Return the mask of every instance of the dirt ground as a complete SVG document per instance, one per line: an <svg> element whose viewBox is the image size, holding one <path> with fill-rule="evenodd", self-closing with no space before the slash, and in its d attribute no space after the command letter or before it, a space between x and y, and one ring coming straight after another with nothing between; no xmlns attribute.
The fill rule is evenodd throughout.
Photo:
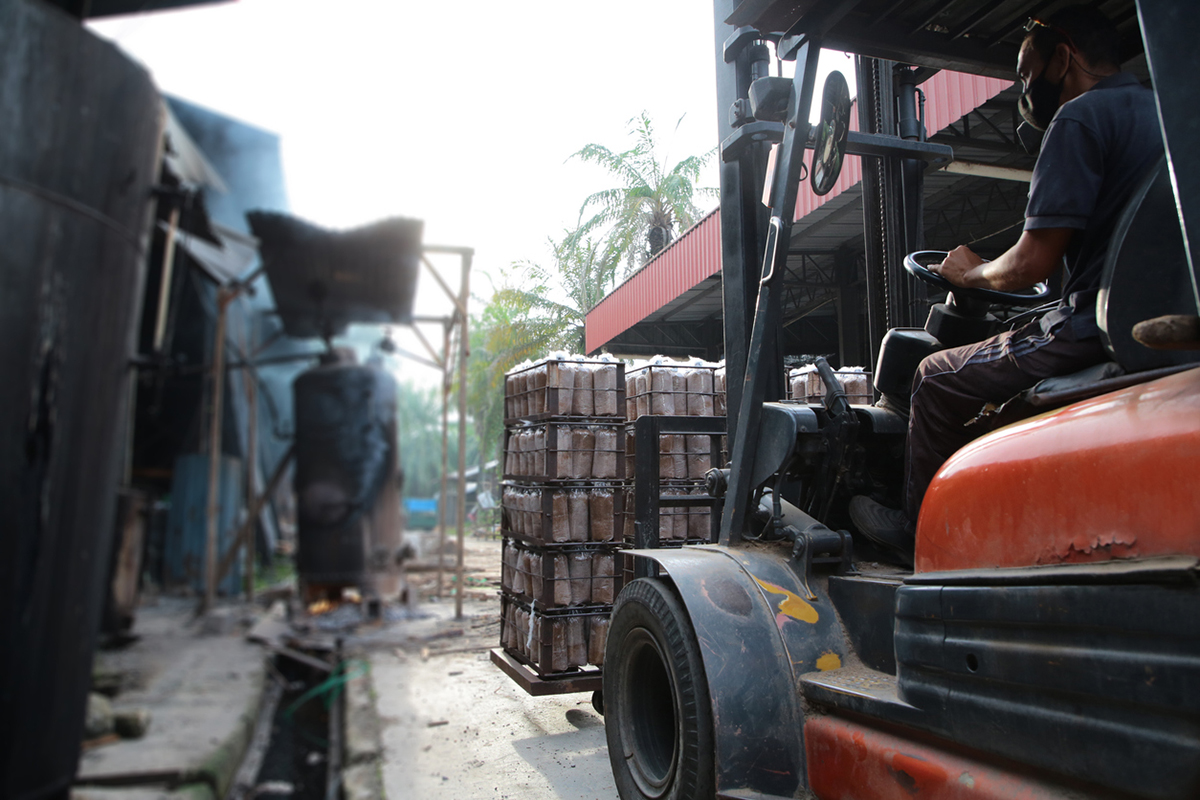
<svg viewBox="0 0 1200 800"><path fill-rule="evenodd" d="M464 599L477 600L494 599L500 590L501 540L496 536L478 534L466 536L464 540L464 581L466 588ZM404 538L417 549L417 558L407 565L408 583L418 591L421 600L429 600L436 595L438 580L437 531L408 532ZM456 559L455 554L455 529L447 529L442 570L443 598L453 603L452 589L455 582Z"/></svg>
<svg viewBox="0 0 1200 800"><path fill-rule="evenodd" d="M611 776L602 719L591 706L589 693L532 698L489 661L488 650L499 643L499 604L500 540L468 536L465 557L466 592L462 619L455 619L453 597L422 601L416 608L420 618L395 622L360 642L370 666L383 743L382 778L388 800L419 798L521 798L525 800L615 800L618 796ZM436 558L436 547L427 547L411 577L413 585L432 590L437 574L426 569ZM447 587L453 585L449 568L444 577Z"/></svg>

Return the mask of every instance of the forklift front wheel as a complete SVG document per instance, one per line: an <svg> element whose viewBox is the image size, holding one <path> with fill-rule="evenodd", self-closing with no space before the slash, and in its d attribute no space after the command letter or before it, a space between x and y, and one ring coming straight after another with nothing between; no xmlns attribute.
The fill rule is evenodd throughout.
<svg viewBox="0 0 1200 800"><path fill-rule="evenodd" d="M616 784L622 800L689 800L714 797L713 727L710 701L700 651L687 613L669 585L660 580L642 578L625 587L617 599L611 619L605 658L603 686L607 743Z"/></svg>

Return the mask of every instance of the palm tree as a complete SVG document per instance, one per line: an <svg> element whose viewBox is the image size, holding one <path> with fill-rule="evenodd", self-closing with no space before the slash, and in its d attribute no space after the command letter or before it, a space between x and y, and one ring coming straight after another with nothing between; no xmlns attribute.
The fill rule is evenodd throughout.
<svg viewBox="0 0 1200 800"><path fill-rule="evenodd" d="M554 267L551 271L532 261L518 262L512 266L520 269L524 282L535 287L531 289L508 288L503 291L510 294L515 305L529 309L529 321L536 319L544 323L546 330L555 332L549 338L551 346L578 352L584 351L584 317L615 287L617 268L621 254L611 243L585 238L577 231L565 232L561 241L549 240L554 259ZM559 299L552 297L550 287L557 283Z"/></svg>
<svg viewBox="0 0 1200 800"><path fill-rule="evenodd" d="M513 265L516 274L505 273L481 315L472 319L471 358L468 367L468 400L476 422L481 450L488 456L499 439L502 428L504 374L524 360L537 360L556 350L575 353L584 351L584 317L614 286L619 260L616 250L590 239L581 239L576 232L565 232L560 241L549 240L555 263L552 270L533 262L519 262Z"/></svg>
<svg viewBox="0 0 1200 800"><path fill-rule="evenodd" d="M602 166L621 182L621 186L594 193L585 199L580 211L581 220L590 213L577 232L578 237L583 238L600 229L607 229L609 246L623 257L627 264L626 275L658 253L672 241L676 232L691 226L702 213L692 199L698 196L716 197L716 190L695 187L703 166L714 156L715 149L703 155L687 157L668 169L666 158L661 161L657 158L652 124L647 113L643 112L630 121L630 134L636 139L633 148L617 153L602 145L589 143L571 157Z"/></svg>

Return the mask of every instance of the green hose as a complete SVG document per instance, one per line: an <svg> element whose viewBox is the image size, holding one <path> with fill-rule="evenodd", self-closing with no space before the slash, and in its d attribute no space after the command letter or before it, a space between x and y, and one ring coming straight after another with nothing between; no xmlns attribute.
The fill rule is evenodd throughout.
<svg viewBox="0 0 1200 800"><path fill-rule="evenodd" d="M290 722L296 710L311 699L324 695L324 705L327 710L336 699L343 686L348 682L367 675L370 669L369 663L361 658L352 660L339 662L332 671L329 678L313 687L304 693L294 701L284 710L284 718ZM350 666L357 667L357 671L348 670Z"/></svg>

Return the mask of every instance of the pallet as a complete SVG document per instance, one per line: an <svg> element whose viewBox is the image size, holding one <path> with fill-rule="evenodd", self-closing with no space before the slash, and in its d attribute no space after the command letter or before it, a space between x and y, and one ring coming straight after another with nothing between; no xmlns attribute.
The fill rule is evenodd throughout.
<svg viewBox="0 0 1200 800"><path fill-rule="evenodd" d="M529 667L508 654L500 647L490 649L490 660L531 696L535 697L559 694L600 691L602 687L602 675L599 669L585 670L554 677L542 677Z"/></svg>

